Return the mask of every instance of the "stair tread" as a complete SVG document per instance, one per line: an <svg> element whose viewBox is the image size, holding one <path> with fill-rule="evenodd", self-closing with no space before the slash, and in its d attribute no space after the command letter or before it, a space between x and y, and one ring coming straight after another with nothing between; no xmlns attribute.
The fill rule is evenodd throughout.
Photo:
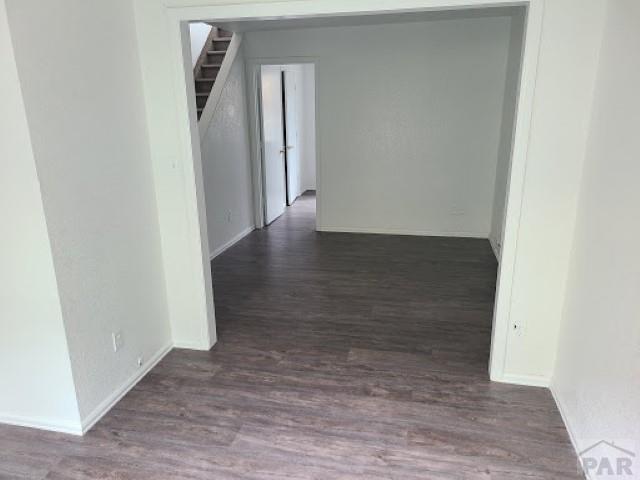
<svg viewBox="0 0 640 480"><path fill-rule="evenodd" d="M203 64L202 63L201 68L218 68L222 66L222 64L220 63L215 63L211 64L212 63L208 64Z"/></svg>
<svg viewBox="0 0 640 480"><path fill-rule="evenodd" d="M210 54L214 55L215 54L226 54L227 52L227 50L208 50L207 53Z"/></svg>
<svg viewBox="0 0 640 480"><path fill-rule="evenodd" d="M211 78L202 77L194 79L196 80L194 81L198 82L214 82L215 80L215 78Z"/></svg>
<svg viewBox="0 0 640 480"><path fill-rule="evenodd" d="M214 41L230 41L232 37L215 37L211 40Z"/></svg>

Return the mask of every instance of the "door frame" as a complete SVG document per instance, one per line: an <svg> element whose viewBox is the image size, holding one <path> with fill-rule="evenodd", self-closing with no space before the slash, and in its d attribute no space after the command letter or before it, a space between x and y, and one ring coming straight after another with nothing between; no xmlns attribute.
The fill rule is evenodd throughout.
<svg viewBox="0 0 640 480"><path fill-rule="evenodd" d="M157 29L167 28L166 45L169 55L166 69L159 60L159 71L172 75L172 94L166 91L149 93L158 104L153 108L169 118L168 123L175 126L175 131L168 132L163 118L149 125L153 130L152 147L165 145L161 134L170 135L169 145L172 149L169 172L163 163L167 154L156 153L156 190L159 205L171 205L176 199L182 203L185 218L177 219L172 212L160 210L160 223L166 227L180 221L190 226L181 242L162 236L164 266L167 284L180 285L199 305L194 305L174 295L168 298L168 307L173 323L187 323L192 331L199 330L205 334L193 333L194 339L188 341L194 348L209 349L215 342L215 319L206 227L206 208L204 202L202 167L197 121L189 82L191 75L184 69L190 62L190 52L182 48L188 22L202 20L223 22L280 18L300 18L418 12L508 6L523 6L527 8L523 49L503 230L494 311L489 367L490 378L495 381L514 382L507 373L507 354L511 329L519 330L520 325L511 318L515 269L518 253L518 242L528 158L529 136L531 128L545 0L378 0L374 2L366 0L312 0L283 0L276 2L268 0L165 0L154 9L141 1L137 7L138 18L143 18L145 34L139 34L141 47L155 62L158 58L158 45L150 40L157 38ZM321 169L320 152L321 138L318 134L316 172L320 196ZM185 258L189 259L188 268L176 269L175 265L184 263ZM321 85L316 82L316 108L319 89ZM322 118L318 109L315 117ZM317 220L322 212L318 209Z"/></svg>
<svg viewBox="0 0 640 480"><path fill-rule="evenodd" d="M319 144L320 132L318 92L318 66L320 62L317 57L270 57L266 58L246 58L245 63L248 92L248 108L249 114L251 158L254 193L254 220L257 228L265 227L264 176L264 163L261 140L262 130L262 116L260 96L260 70L263 65L283 65L314 64L314 74L315 130L316 135L315 156L316 184L316 230L321 223L321 204L320 200L322 195L320 170L321 160Z"/></svg>
<svg viewBox="0 0 640 480"><path fill-rule="evenodd" d="M289 179L290 171L288 148L289 144L287 128L287 117L288 107L286 97L287 92L286 73L284 70L280 70L281 88L281 95L282 113L283 143L284 168L285 176L285 209L290 206L290 183ZM264 114L264 110L262 107L261 110ZM262 100L261 96L259 100Z"/></svg>

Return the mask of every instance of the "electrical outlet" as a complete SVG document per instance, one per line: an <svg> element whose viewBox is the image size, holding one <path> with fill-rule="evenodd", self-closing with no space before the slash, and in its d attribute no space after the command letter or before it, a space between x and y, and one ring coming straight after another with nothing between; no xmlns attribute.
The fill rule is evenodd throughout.
<svg viewBox="0 0 640 480"><path fill-rule="evenodd" d="M137 363L138 367L142 367L143 363L144 363L143 358L141 355L139 358L138 356Z"/></svg>
<svg viewBox="0 0 640 480"><path fill-rule="evenodd" d="M231 223L232 221L232 213L229 209L226 214L226 219L227 223Z"/></svg>
<svg viewBox="0 0 640 480"><path fill-rule="evenodd" d="M112 337L113 345L114 352L118 352L124 345L124 339L123 335L121 331L117 331L117 332L112 333Z"/></svg>

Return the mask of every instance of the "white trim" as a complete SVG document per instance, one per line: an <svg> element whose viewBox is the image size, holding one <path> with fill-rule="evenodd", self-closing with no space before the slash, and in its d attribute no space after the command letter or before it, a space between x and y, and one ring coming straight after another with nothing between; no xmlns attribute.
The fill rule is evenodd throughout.
<svg viewBox="0 0 640 480"><path fill-rule="evenodd" d="M211 125L211 121L215 113L234 62L238 54L242 39L242 34L236 34L234 33L228 47L224 57L218 74L204 108L198 124L201 142L203 141Z"/></svg>
<svg viewBox="0 0 640 480"><path fill-rule="evenodd" d="M86 433L120 400L152 369L163 359L165 355L171 351L174 345L170 344L163 347L155 354L138 370L117 389L103 401L87 416L82 421L82 429L81 434Z"/></svg>
<svg viewBox="0 0 640 480"><path fill-rule="evenodd" d="M564 424L566 430L569 436L572 445L579 460L580 454L581 449L577 442L575 433L572 428L568 418L566 409L555 389L552 384L551 386L550 384L549 389L555 402ZM583 473L586 479L589 480L592 478L583 468ZM577 462L582 466L581 462Z"/></svg>
<svg viewBox="0 0 640 480"><path fill-rule="evenodd" d="M210 260L212 260L216 257L221 254L256 229L255 224L245 229L225 243L213 251L210 255Z"/></svg>
<svg viewBox="0 0 640 480"><path fill-rule="evenodd" d="M471 238L480 239L488 239L488 233L484 232L480 233L476 232L446 232L440 231L418 230L389 228L371 227L350 227L323 225L318 225L316 229L322 232L348 233L367 234L399 235L410 236L423 236L446 237Z"/></svg>
<svg viewBox="0 0 640 480"><path fill-rule="evenodd" d="M492 381L503 383L526 386L537 387L549 388L550 384L550 380L548 377L531 375L504 374L499 378L492 378Z"/></svg>
<svg viewBox="0 0 640 480"><path fill-rule="evenodd" d="M489 365L490 379L496 381L504 381L509 375L505 373L507 369L507 354L512 321L513 288L518 257L518 244L529 153L529 147L537 78L537 74L542 33L545 0L529 0L523 47L512 151L509 171L503 228L492 329Z"/></svg>
<svg viewBox="0 0 640 480"><path fill-rule="evenodd" d="M261 139L262 120L261 115L261 102L259 88L260 67L264 65L286 65L309 64L314 65L314 75L315 129L315 138L320 139L320 117L318 73L320 61L318 57L308 56L286 56L284 57L259 57L245 58L245 76L248 90L247 101L247 113L249 121L249 138L251 151L252 178L254 193L254 214L256 228L260 229L265 227L265 218L263 162ZM320 151L320 142L316 141L315 153L316 186L314 190L316 194L316 228L321 220L321 216L320 169L321 162Z"/></svg>
<svg viewBox="0 0 640 480"><path fill-rule="evenodd" d="M31 428L62 433L75 435L79 436L83 435L81 424L67 421L58 421L50 419L46 419L9 415L0 415L0 424L11 425L11 426Z"/></svg>
<svg viewBox="0 0 640 480"><path fill-rule="evenodd" d="M208 243L207 221L200 139L199 135L188 22L178 21L168 31L168 43L176 48L172 59L174 59L173 100L168 100L175 107L176 121L176 157L171 160L171 175L159 180L160 185L156 192L157 197L162 192L166 192L167 198L172 198L172 193L166 190L166 182L171 176L183 201L184 221L184 242L166 242L166 237L176 233L164 231L163 242L173 246L169 249L163 248L166 271L180 277L178 282L174 279L167 284L172 288L167 288L172 335L183 330L197 338L189 338L190 342L208 344L210 349L217 341L212 282L208 256L210 249ZM160 210L161 224L175 226L168 211L166 215ZM180 263L179 269L169 258ZM179 205L173 197L171 205ZM184 322L189 328L179 327ZM167 92L166 99L172 98Z"/></svg>

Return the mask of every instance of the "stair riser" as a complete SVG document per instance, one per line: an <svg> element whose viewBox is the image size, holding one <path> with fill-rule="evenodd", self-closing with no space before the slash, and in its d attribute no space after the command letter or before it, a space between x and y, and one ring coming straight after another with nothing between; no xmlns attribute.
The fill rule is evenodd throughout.
<svg viewBox="0 0 640 480"><path fill-rule="evenodd" d="M196 82L195 89L197 94L198 93L210 93L211 90L213 85L213 82Z"/></svg>
<svg viewBox="0 0 640 480"><path fill-rule="evenodd" d="M196 96L196 104L198 108L204 108L204 107L206 104L208 97L198 96Z"/></svg>
<svg viewBox="0 0 640 480"><path fill-rule="evenodd" d="M215 79L220 70L220 67L205 67L203 66L200 71L200 77L198 78Z"/></svg>
<svg viewBox="0 0 640 480"><path fill-rule="evenodd" d="M225 49L224 51L213 53L207 53L207 62L205 63L220 63L223 61L226 51Z"/></svg>
<svg viewBox="0 0 640 480"><path fill-rule="evenodd" d="M226 51L229 45L229 41L224 41L214 40L212 43L212 50L219 51Z"/></svg>

